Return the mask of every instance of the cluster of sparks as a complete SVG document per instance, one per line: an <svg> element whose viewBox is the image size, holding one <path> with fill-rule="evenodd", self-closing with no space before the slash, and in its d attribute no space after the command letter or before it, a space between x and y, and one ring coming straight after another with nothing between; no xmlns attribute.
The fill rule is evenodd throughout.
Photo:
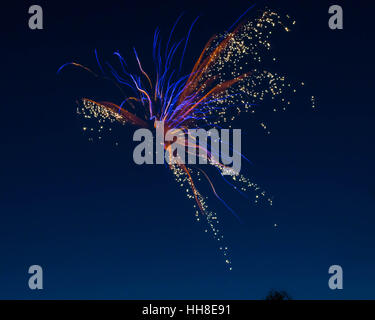
<svg viewBox="0 0 375 320"><path fill-rule="evenodd" d="M130 124L136 127L153 129L156 121L164 121L165 131L177 129L187 133L188 129L199 128L231 128L234 120L244 112L254 114L259 106L270 106L272 111L285 110L290 103L286 96L296 91L283 75L265 70L262 66L263 58L271 48L271 37L273 32L278 29L290 31L289 26L295 23L288 16L283 18L273 11L266 9L255 19L237 24L225 32L214 36L208 41L197 60L192 70L186 75L180 76L182 64L191 31L196 20L192 24L185 38L172 44L174 30L181 17L178 18L170 33L167 44L163 47L158 28L155 32L153 44L153 57L155 68L153 75L145 72L135 48L134 53L136 72L132 72L128 64L119 52L114 52L120 68L116 69L109 63L102 64L97 57L98 64L102 77L111 79L125 95L120 104L104 101L99 102L86 98L79 100L77 112L86 119L96 118L98 127L96 132L100 140L106 123ZM203 216L206 220L208 225L206 232L211 232L225 258L228 268L232 270L228 247L225 243L217 214L209 209L207 202L208 198L198 191L197 184L202 180L208 181L214 194L233 214L237 216L229 206L217 193L213 183L206 172L199 167L177 162L168 166L179 186L186 191L186 196L193 201L196 220L200 221ZM230 168L216 162L214 166L225 181L235 190L248 199L247 192L254 191L254 204L264 199L272 206L272 199L256 184L242 174L226 175L222 173ZM79 63L74 62L63 65L60 70L69 64L82 68L99 77L97 73ZM270 130L263 120L258 124L269 134ZM94 128L83 127L84 131L93 132ZM207 159L214 157L207 149ZM265 99L270 99L270 103L264 103ZM179 51L180 59L175 59ZM165 149L171 148L167 143Z"/></svg>

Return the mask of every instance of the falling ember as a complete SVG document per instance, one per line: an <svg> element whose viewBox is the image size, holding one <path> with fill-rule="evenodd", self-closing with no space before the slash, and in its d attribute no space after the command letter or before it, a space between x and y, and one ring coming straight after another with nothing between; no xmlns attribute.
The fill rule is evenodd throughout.
<svg viewBox="0 0 375 320"><path fill-rule="evenodd" d="M288 16L284 19L276 13L267 9L256 18L249 21L241 22L223 33L214 36L207 42L190 73L185 76L179 76L191 30L196 21L192 24L186 37L175 43L171 43L173 31L180 18L175 22L165 48L161 43L159 29L155 31L153 45L153 57L155 68L154 73L148 73L143 69L140 58L134 48L134 65L138 68L138 73L132 73L124 59L118 52L114 53L121 67L118 71L107 62L105 66L98 61L101 76L79 63L74 62L63 65L58 72L66 66L71 65L82 68L95 76L110 79L124 95L120 104L106 101L99 102L86 98L79 100L77 112L85 119L95 119L98 125L98 129L83 127L84 132L97 132L100 140L106 124L117 123L124 125L128 124L138 128L152 128L156 126L156 121L163 121L167 129L179 129L186 133L193 128L231 128L236 118L247 112L254 114L258 108L268 108L273 112L286 110L290 102L286 97L296 92L284 75L264 69L263 58L269 58L276 62L276 57L270 57L271 43L271 36L276 29L290 32L290 26L295 24ZM186 191L186 197L192 201L197 222L203 217L208 225L206 232L210 232L219 244L219 248L225 258L226 265L232 270L228 247L225 243L218 217L207 205L208 197L203 195L198 189L197 184L204 179L209 183L211 191L220 202L237 217L239 217L219 195L211 179L206 172L198 166L192 166L179 161L168 166L179 186ZM272 198L256 184L241 174L224 175L231 169L216 162L213 166L219 171L219 175L237 192L252 202L259 203L263 198L272 206ZM269 125L260 120L259 125L270 135ZM214 156L206 149L208 160ZM253 200L248 196L251 191L254 195ZM315 108L315 97L312 101ZM181 58L177 59L178 52Z"/></svg>

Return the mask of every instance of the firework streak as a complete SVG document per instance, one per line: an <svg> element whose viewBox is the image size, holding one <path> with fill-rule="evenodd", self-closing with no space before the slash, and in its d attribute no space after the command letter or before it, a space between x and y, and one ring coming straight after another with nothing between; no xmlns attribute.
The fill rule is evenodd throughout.
<svg viewBox="0 0 375 320"><path fill-rule="evenodd" d="M80 67L96 76L111 79L125 95L122 101L118 104L106 101L99 102L86 98L81 99L78 105L78 112L85 118L97 118L100 133L104 130L103 124L116 122L132 125L137 128L154 128L157 121L163 121L165 131L178 129L187 134L189 129L198 128L230 128L234 120L244 112L255 113L257 107L271 107L270 111L274 112L285 109L290 102L285 98L285 93L295 92L284 76L263 69L262 64L271 47L270 38L273 31L278 29L289 31L279 14L265 9L257 18L237 24L222 34L215 35L206 44L190 73L180 76L182 64L192 28L196 21L191 25L186 38L172 44L173 32L180 18L178 18L170 33L168 41L164 47L160 40L160 32L156 28L153 44L153 58L155 69L152 75L147 73L143 68L138 54L134 48L134 62L137 72L131 72L129 66L119 52L114 53L119 66L117 70L108 62L101 64L95 51L101 75L78 63L74 62L63 65L59 70L69 65ZM205 218L211 231L223 254L228 268L232 271L232 265L228 255L228 248L224 243L224 238L221 232L217 215L207 207L207 199L197 188L197 183L202 180L206 180L216 198L224 204L227 209L237 216L224 200L218 195L213 183L206 171L199 167L177 162L167 165L176 181L186 192L187 197L193 201L196 220L200 221L201 217ZM226 182L242 195L248 198L246 192L253 191L255 204L263 198L272 205L272 199L255 184L241 174L223 175L228 168L216 162L212 164ZM269 130L262 120L259 125L269 134ZM205 149L207 159L212 159L213 155ZM289 24L294 24L288 16L284 19ZM165 144L163 148L168 149L171 145ZM94 129L84 127L86 132Z"/></svg>

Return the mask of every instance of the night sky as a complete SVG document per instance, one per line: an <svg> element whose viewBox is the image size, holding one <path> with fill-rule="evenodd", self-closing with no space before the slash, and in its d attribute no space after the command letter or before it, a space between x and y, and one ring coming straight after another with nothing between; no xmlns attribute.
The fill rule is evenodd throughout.
<svg viewBox="0 0 375 320"><path fill-rule="evenodd" d="M375 226L374 137L374 71L373 15L375 6L368 1L257 1L254 9L245 16L250 19L266 5L295 19L297 23L290 33L276 33L273 43L273 53L280 59L274 69L288 75L290 80L305 83L304 89L297 94L287 112L267 115L273 133L268 136L259 126L253 125L250 114L244 114L241 121L243 132L242 147L245 154L253 163L248 174L274 197L274 207L250 205L222 185L218 185L243 221L239 223L222 205L216 207L231 254L233 270L229 272L214 240L204 230L206 224L195 222L192 206L163 165L139 166L133 163L132 129L124 127L118 148L110 142L90 142L82 132L82 121L76 114L76 98L92 97L98 100L118 101L119 93L107 82L100 82L82 71L71 68L58 76L55 71L65 62L76 61L96 69L95 47L103 58L112 59L112 53L118 49L125 57L131 55L133 45L142 57L145 69L151 70L153 32L158 25L165 39L177 17L185 11L183 22L175 34L182 37L195 17L201 16L191 34L184 69L188 72L208 39L214 34L224 31L254 2L250 1L122 1L106 1L97 4L87 1L28 1L13 7L2 6L1 49L1 77L0 244L0 299L263 299L271 289L285 290L295 299L375 299L375 275L374 230ZM28 289L28 267L34 264L42 265L44 272L44 291ZM28 29L28 7L38 3L44 10L44 30ZM328 9L331 4L342 4L344 12L344 30L330 30ZM344 289L332 291L328 286L328 267L335 264L343 266ZM310 98L316 96L316 109L311 109Z"/></svg>

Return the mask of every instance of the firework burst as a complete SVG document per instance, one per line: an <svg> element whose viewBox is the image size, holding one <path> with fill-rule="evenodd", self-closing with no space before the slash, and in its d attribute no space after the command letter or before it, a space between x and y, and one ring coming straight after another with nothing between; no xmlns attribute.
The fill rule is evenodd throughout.
<svg viewBox="0 0 375 320"><path fill-rule="evenodd" d="M133 60L138 71L131 72L129 65L118 51L114 53L121 67L117 69L107 62L102 65L95 50L100 75L83 65L75 62L64 64L59 71L69 65L82 68L96 76L110 79L124 94L123 100L118 104L106 101L96 101L86 98L79 100L77 112L85 118L96 118L99 128L99 135L104 129L104 124L116 122L133 125L138 128L156 128L156 121L163 121L165 130L181 130L185 133L194 128L231 128L234 120L245 112L254 114L259 107L265 108L269 107L271 112L285 110L290 103L285 97L296 90L286 81L286 77L262 68L264 56L269 56L271 35L274 30L280 29L287 31L295 22L270 10L264 10L257 18L236 24L223 33L213 36L206 44L191 71L185 75L181 75L182 65L191 31L197 20L192 23L186 37L176 42L172 42L174 30L181 17L178 18L170 33L167 43L163 45L159 29L155 30L152 54L155 67L153 73L148 73L144 70L139 56L135 48ZM230 270L232 266L220 227L217 214L208 208L207 199L196 187L200 180L208 181L212 192L218 200L222 202L229 211L236 214L217 192L213 183L207 172L198 166L192 166L178 161L168 166L178 185L185 191L188 198L192 200L197 221L204 217L209 225L206 231L210 231L216 240ZM246 198L249 191L253 191L255 204L264 198L272 206L272 199L256 184L242 174L225 175L231 169L217 162L211 162L225 181L235 190ZM268 124L260 120L259 125L269 134ZM205 149L207 159L211 160L215 156ZM93 128L83 127L85 131L93 132ZM168 149L171 145L165 144L164 148ZM197 143L194 148L200 149ZM264 103L267 98L270 102Z"/></svg>

